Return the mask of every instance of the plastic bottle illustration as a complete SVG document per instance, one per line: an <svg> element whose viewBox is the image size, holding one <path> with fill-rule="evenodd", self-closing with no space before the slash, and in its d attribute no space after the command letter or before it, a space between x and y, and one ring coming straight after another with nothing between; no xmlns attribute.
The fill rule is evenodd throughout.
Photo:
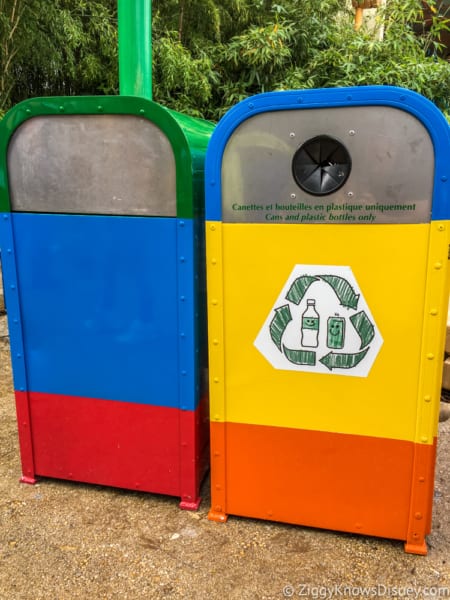
<svg viewBox="0 0 450 600"><path fill-rule="evenodd" d="M314 348L318 347L319 321L319 315L315 307L315 299L307 299L307 307L302 315L301 334L301 343L303 347L309 347Z"/></svg>

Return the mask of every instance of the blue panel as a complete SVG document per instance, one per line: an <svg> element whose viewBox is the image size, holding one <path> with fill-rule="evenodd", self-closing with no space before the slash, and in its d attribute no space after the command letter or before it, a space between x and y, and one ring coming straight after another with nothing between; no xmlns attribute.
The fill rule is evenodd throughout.
<svg viewBox="0 0 450 600"><path fill-rule="evenodd" d="M180 396L182 400L180 408L187 410L189 406L196 406L198 397L198 366L195 351L197 343L197 337L195 324L196 320L195 289L195 257L192 251L194 224L194 220L180 219L178 223L178 304L180 329L179 334L179 355L180 359L179 388Z"/></svg>
<svg viewBox="0 0 450 600"><path fill-rule="evenodd" d="M22 328L16 268L14 237L13 239L12 216L10 213L2 213L0 216L0 249L2 261L2 268L4 287L5 302L7 309L9 331L11 350L11 358L13 366L14 386L16 391L25 391L27 387L26 371L25 366Z"/></svg>
<svg viewBox="0 0 450 600"><path fill-rule="evenodd" d="M16 262L28 385L30 391L100 398L179 408L178 378L180 371L178 348L179 339L177 219L78 215L55 215L16 213L12 216L16 251ZM193 262L187 247L184 254L188 262ZM186 408L193 409L193 401L189 401Z"/></svg>
<svg viewBox="0 0 450 600"><path fill-rule="evenodd" d="M368 86L362 87L274 92L254 96L241 102L231 109L221 120L213 133L208 148L205 167L206 205L206 221L222 221L221 192L221 175L222 157L227 141L240 123L259 113L282 110L362 106L389 106L409 112L422 122L427 129L433 142L435 153L435 176L433 196L432 220L446 220L450 218L450 189L450 162L448 158L450 143L450 129L444 116L434 104L419 94L402 88L387 86Z"/></svg>

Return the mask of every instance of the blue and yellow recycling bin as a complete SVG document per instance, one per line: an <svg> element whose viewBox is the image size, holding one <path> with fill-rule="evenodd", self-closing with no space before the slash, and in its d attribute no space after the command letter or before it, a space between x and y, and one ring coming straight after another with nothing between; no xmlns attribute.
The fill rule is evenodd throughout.
<svg viewBox="0 0 450 600"><path fill-rule="evenodd" d="M448 259L450 219L450 129L434 104L407 89L375 87L267 93L247 99L228 112L216 128L209 145L205 170L209 348L210 363L212 503L210 519L224 521L231 514L405 540L407 552L426 554L425 536L430 530L443 346L448 300Z"/></svg>

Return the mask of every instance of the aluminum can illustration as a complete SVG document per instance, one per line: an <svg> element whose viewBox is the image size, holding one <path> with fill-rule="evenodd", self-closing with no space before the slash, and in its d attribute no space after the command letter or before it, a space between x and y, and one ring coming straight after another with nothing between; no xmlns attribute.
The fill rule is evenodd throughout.
<svg viewBox="0 0 450 600"><path fill-rule="evenodd" d="M331 349L341 349L344 347L345 335L345 318L337 316L333 316L328 318L327 325L327 347Z"/></svg>

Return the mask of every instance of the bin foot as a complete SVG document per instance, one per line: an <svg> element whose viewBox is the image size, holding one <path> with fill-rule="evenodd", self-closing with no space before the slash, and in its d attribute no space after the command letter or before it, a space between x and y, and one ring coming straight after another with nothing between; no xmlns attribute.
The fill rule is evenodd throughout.
<svg viewBox="0 0 450 600"><path fill-rule="evenodd" d="M33 485L37 483L37 479L33 477L23 475L19 480L20 483L23 483Z"/></svg>
<svg viewBox="0 0 450 600"><path fill-rule="evenodd" d="M404 546L405 552L424 556L427 555L427 546L425 541L424 539L422 543L411 543L405 542Z"/></svg>
<svg viewBox="0 0 450 600"><path fill-rule="evenodd" d="M208 514L208 520L218 522L224 523L228 520L228 515L222 512L214 511L215 510L210 510Z"/></svg>
<svg viewBox="0 0 450 600"><path fill-rule="evenodd" d="M184 510L191 510L193 511L198 510L199 506L201 502L201 498L199 497L194 501L188 500L184 500L182 499L179 505L180 508Z"/></svg>

